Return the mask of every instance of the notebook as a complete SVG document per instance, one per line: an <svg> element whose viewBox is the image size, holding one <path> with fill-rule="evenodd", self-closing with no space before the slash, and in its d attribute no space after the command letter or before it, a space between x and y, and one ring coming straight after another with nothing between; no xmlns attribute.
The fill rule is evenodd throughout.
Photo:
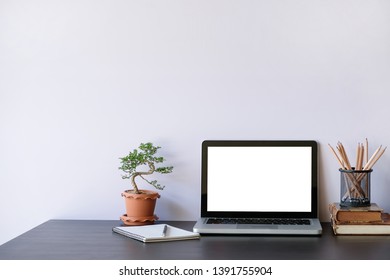
<svg viewBox="0 0 390 280"><path fill-rule="evenodd" d="M171 241L184 240L195 239L199 239L200 237L199 233L195 233L190 231L185 230L165 224L154 224L156 225L132 226L119 226L112 229L115 232L142 242L154 242Z"/></svg>
<svg viewBox="0 0 390 280"><path fill-rule="evenodd" d="M201 217L194 226L193 231L202 234L253 234L286 235L322 235L322 228L318 218L318 196L317 145L316 141L310 140L269 141L262 140L255 141L207 140L202 143L201 178Z"/></svg>

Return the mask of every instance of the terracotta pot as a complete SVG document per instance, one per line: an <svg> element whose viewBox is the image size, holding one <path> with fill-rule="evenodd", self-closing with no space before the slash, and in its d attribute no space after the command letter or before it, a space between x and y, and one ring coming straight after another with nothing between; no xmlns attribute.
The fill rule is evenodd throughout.
<svg viewBox="0 0 390 280"><path fill-rule="evenodd" d="M130 191L126 191L122 193L122 197L125 197L126 215L121 216L121 220L126 224L131 225L153 224L158 218L154 213L156 201L160 196L157 192L146 190L140 190L140 194L131 193Z"/></svg>

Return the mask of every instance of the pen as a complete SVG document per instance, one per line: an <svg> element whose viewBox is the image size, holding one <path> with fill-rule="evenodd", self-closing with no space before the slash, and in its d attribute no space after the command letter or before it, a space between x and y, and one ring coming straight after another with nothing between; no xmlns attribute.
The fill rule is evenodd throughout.
<svg viewBox="0 0 390 280"><path fill-rule="evenodd" d="M168 225L164 225L163 232L162 231L162 236L165 237L166 236L167 226Z"/></svg>

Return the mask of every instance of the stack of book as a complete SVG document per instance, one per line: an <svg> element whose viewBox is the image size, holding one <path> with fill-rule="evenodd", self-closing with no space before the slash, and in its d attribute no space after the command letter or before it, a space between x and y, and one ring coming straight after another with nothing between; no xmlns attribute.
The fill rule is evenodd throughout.
<svg viewBox="0 0 390 280"><path fill-rule="evenodd" d="M331 217L331 225L335 235L390 235L390 214L384 213L382 208L380 208L376 203L371 203L371 206L363 207L340 207L340 203L331 203L329 206L329 210Z"/></svg>

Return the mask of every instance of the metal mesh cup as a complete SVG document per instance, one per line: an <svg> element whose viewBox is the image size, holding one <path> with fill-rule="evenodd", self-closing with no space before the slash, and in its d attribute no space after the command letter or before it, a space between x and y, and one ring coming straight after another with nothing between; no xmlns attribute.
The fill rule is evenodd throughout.
<svg viewBox="0 0 390 280"><path fill-rule="evenodd" d="M350 207L362 207L370 205L371 186L370 182L372 169L370 170L348 170L340 169L340 205Z"/></svg>

